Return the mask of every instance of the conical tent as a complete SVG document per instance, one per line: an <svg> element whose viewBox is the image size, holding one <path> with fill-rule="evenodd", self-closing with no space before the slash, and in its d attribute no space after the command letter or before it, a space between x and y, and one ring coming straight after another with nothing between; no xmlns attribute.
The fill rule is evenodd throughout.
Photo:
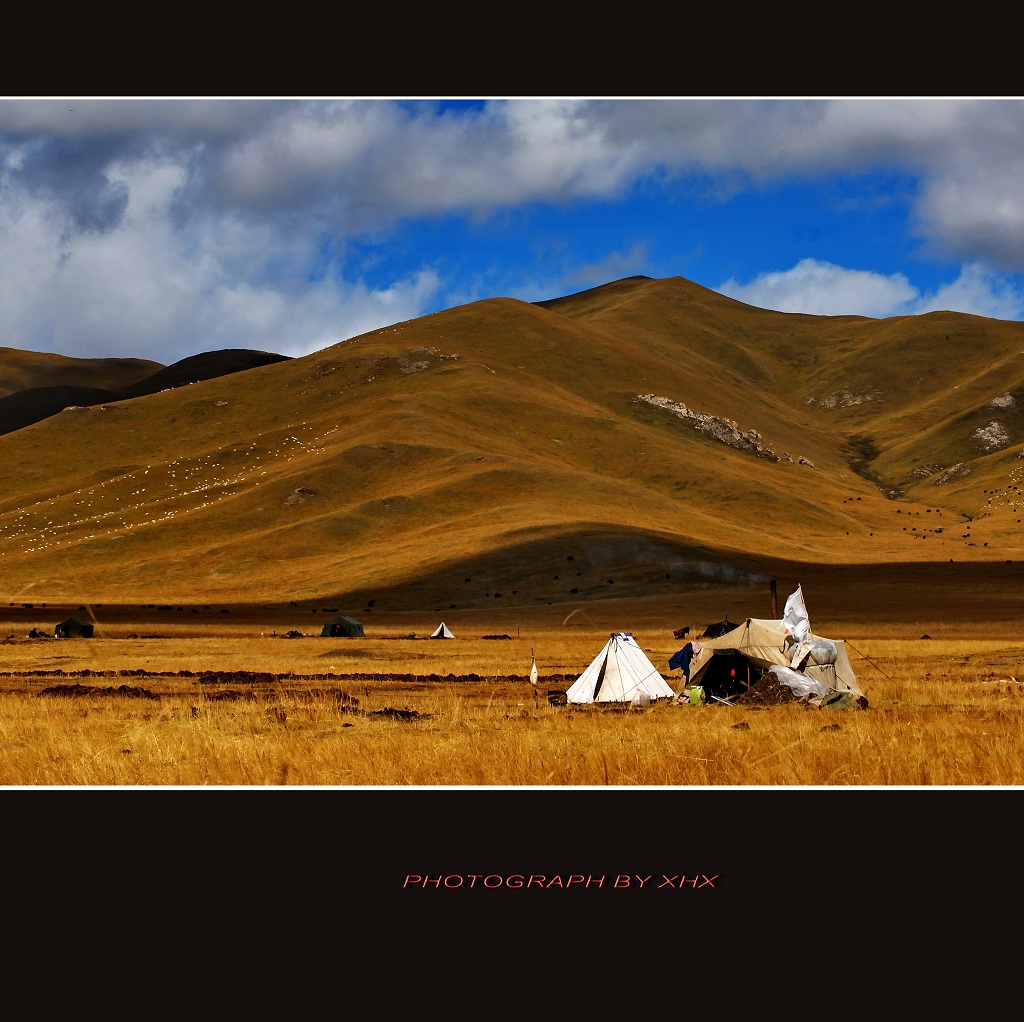
<svg viewBox="0 0 1024 1022"><path fill-rule="evenodd" d="M567 691L566 698L568 703L642 703L662 698L674 698L675 693L635 640L630 632L613 632L603 649Z"/></svg>
<svg viewBox="0 0 1024 1022"><path fill-rule="evenodd" d="M430 638L435 639L452 639L456 637L454 635L443 621L431 634Z"/></svg>

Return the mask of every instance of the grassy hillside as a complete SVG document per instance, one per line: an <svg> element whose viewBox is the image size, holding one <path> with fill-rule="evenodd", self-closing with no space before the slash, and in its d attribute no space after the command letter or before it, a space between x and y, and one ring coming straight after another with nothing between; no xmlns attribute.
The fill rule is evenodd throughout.
<svg viewBox="0 0 1024 1022"><path fill-rule="evenodd" d="M23 351L8 347L0 347L0 399L21 390L40 387L56 387L60 386L119 391L164 368L161 363L142 359L99 358L86 359L74 358L57 354Z"/></svg>
<svg viewBox="0 0 1024 1022"><path fill-rule="evenodd" d="M323 600L357 610L373 599L394 610L554 603L655 595L747 580L756 586L782 565L1004 564L1024 557L1018 484L1024 428L1016 403L1024 398L1024 325L947 313L885 320L780 314L752 308L680 279L628 278L591 291L533 305L502 297L481 301L356 337L318 352L111 404L67 411L0 437L6 471L0 501L0 600L104 601Z"/></svg>
<svg viewBox="0 0 1024 1022"><path fill-rule="evenodd" d="M76 406L93 406L166 390L285 360L287 356L247 349L222 349L185 358L168 366L144 360L116 359L72 359L61 356L2 349L7 354L0 366L0 434L17 430Z"/></svg>

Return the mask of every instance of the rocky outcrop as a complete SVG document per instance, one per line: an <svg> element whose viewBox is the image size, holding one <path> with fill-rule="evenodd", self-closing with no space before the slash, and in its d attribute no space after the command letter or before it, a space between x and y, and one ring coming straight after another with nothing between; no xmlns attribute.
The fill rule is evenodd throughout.
<svg viewBox="0 0 1024 1022"><path fill-rule="evenodd" d="M399 369L406 374L417 373L430 368L432 359L437 361L456 360L460 357L456 354L445 354L432 347L424 347L420 346L411 349L398 357Z"/></svg>
<svg viewBox="0 0 1024 1022"><path fill-rule="evenodd" d="M845 389L841 389L819 400L812 397L806 401L806 405L817 405L822 408L827 409L846 408L856 406L864 403L878 401L883 397L878 391L865 394L857 394Z"/></svg>
<svg viewBox="0 0 1024 1022"><path fill-rule="evenodd" d="M667 410L678 417L689 422L700 432L735 449L776 462L784 460L770 448L761 443L760 434L753 430L743 432L735 422L710 415L695 412L687 408L685 404L652 394L637 396L634 400ZM800 459L801 463L813 467L806 459Z"/></svg>
<svg viewBox="0 0 1024 1022"><path fill-rule="evenodd" d="M963 463L958 463L943 472L934 480L933 485L940 485L955 479L964 477L970 473L970 467Z"/></svg>
<svg viewBox="0 0 1024 1022"><path fill-rule="evenodd" d="M1010 444L1010 438L1008 432L1003 424L994 420L972 432L972 438L981 445L986 452L1003 449Z"/></svg>

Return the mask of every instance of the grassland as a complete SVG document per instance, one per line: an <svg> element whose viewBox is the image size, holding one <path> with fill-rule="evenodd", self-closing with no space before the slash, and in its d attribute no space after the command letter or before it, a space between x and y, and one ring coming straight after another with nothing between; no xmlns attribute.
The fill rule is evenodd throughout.
<svg viewBox="0 0 1024 1022"><path fill-rule="evenodd" d="M1022 784L1020 687L1024 614L1024 327L950 312L880 320L789 315L751 308L681 279L633 278L535 305L496 297L351 338L300 359L273 360L185 384L180 373L158 392L68 409L0 434L0 643L0 784L14 788L518 788L1003 787ZM777 614L799 583L817 633L848 640L869 709L831 714L796 704L693 708L659 703L640 712L550 705L545 695L585 669L612 631L632 631L667 676L675 628ZM0 396L20 400L48 383L128 391L157 365L85 363L9 351L0 371ZM322 623L339 612L365 622L364 639L322 640ZM93 639L32 638L72 614L96 625ZM422 641L444 619L456 640ZM541 674L537 693L527 681L532 655Z"/></svg>
<svg viewBox="0 0 1024 1022"><path fill-rule="evenodd" d="M547 691L566 688L602 647L610 630L632 630L652 660L677 685L666 662L679 645L671 629L691 622L668 609L623 601L555 614L447 615L455 640L424 640L439 620L422 615L381 616L358 639L284 638L288 620L273 628L274 611L247 620L167 621L144 636L137 621L108 622L93 639L28 639L23 618L0 623L4 635L0 691L0 783L6 786L193 787L601 787L1012 786L1024 783L1024 683L1024 639L1015 623L856 621L821 633L846 638L868 709L825 712L794 701L773 705L691 707L666 703L635 709L549 705ZM533 656L540 672L536 691L528 681Z"/></svg>

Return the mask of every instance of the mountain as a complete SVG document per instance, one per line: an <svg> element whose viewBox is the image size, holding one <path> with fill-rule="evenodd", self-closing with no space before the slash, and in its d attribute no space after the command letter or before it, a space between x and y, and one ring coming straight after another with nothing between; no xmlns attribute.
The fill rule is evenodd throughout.
<svg viewBox="0 0 1024 1022"><path fill-rule="evenodd" d="M73 358L57 354L23 351L8 347L0 347L0 399L19 391L37 388L65 386L118 391L165 367L161 363L142 359L98 358Z"/></svg>
<svg viewBox="0 0 1024 1022"><path fill-rule="evenodd" d="M79 359L46 353L21 352L7 348L0 351L0 434L15 431L73 406L93 406L157 392L284 360L287 356L245 349L225 349L189 357L167 366L148 360L107 358Z"/></svg>
<svg viewBox="0 0 1024 1022"><path fill-rule="evenodd" d="M0 573L9 603L32 598L88 602L316 601L349 611L534 606L627 597L677 598L697 589L857 571L918 580L956 563L993 577L993 599L1024 556L1020 485L1024 439L1024 324L951 313L884 319L783 314L750 307L680 278L631 277L577 294L532 304L502 297L479 301L358 336L313 353L115 402L70 409L0 437L6 479L0 495Z"/></svg>
<svg viewBox="0 0 1024 1022"><path fill-rule="evenodd" d="M216 351L202 353L182 359L122 388L117 399L122 399L156 393L162 390L171 389L248 370L260 366L273 364L287 360L289 356L249 349L221 349Z"/></svg>

